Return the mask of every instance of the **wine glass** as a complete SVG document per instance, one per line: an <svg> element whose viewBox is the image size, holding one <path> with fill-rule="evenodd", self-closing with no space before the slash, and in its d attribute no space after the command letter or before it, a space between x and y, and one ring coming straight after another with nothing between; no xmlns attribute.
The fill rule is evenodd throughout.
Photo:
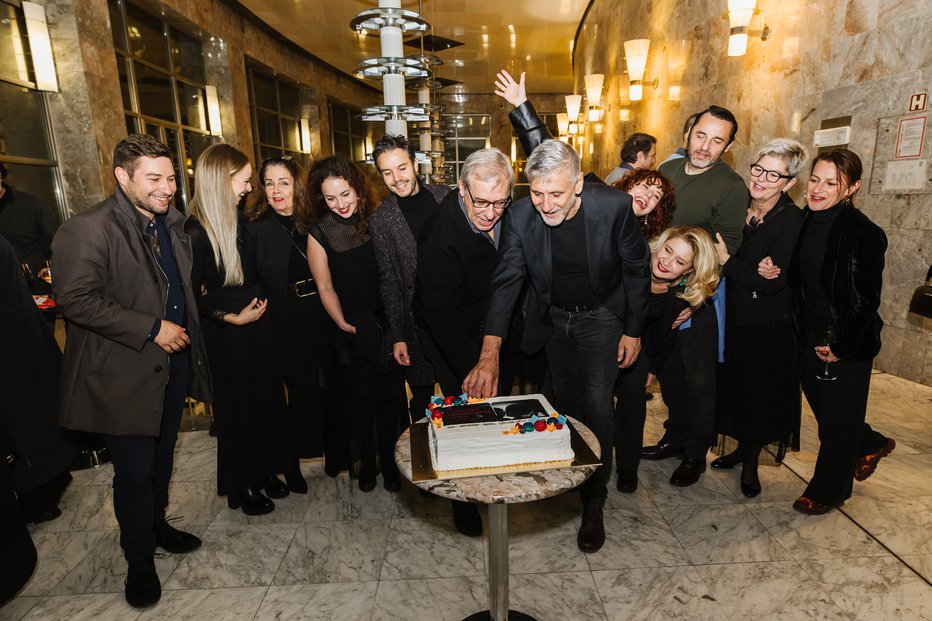
<svg viewBox="0 0 932 621"><path fill-rule="evenodd" d="M830 367L831 362L823 361L823 366L819 373L817 373L816 378L822 381L834 381L838 379ZM819 345L822 346L831 346L834 342L835 335L832 326L830 325L826 327L824 335Z"/></svg>
<svg viewBox="0 0 932 621"><path fill-rule="evenodd" d="M21 267L22 271L27 284L31 285L34 281L34 277L29 265L27 262L22 262Z"/></svg>
<svg viewBox="0 0 932 621"><path fill-rule="evenodd" d="M44 262L41 279L50 285L52 282L52 269L51 260L47 259Z"/></svg>

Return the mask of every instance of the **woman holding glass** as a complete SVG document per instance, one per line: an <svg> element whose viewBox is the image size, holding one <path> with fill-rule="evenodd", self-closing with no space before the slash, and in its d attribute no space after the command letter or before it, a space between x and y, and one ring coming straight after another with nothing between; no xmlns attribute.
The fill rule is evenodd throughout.
<svg viewBox="0 0 932 621"><path fill-rule="evenodd" d="M758 153L747 181L750 198L741 245L735 255L730 255L719 235L716 249L727 281L725 348L725 366L719 385L717 405L717 427L720 457L712 462L712 469L730 469L742 464L741 487L744 496L755 498L761 491L757 464L779 465L787 450L798 450L800 411L798 356L793 316L793 296L784 275L769 280L758 273L758 265L766 256L779 265L788 265L795 247L804 216L786 192L795 185L806 158L805 148L795 140L778 138L765 145Z"/></svg>
<svg viewBox="0 0 932 621"><path fill-rule="evenodd" d="M808 205L791 269L790 284L799 299L802 354L801 385L818 423L820 447L813 475L803 495L794 502L794 509L807 514L823 514L843 504L852 494L853 480L863 480L872 474L879 460L893 450L895 442L872 429L865 420L873 359L881 348L880 334L883 323L879 315L886 236L882 230L854 206L852 199L861 186L862 165L858 156L848 149L838 149L818 155L813 163L806 193ZM779 275L779 266L766 257L759 268L768 276Z"/></svg>
<svg viewBox="0 0 932 621"><path fill-rule="evenodd" d="M292 470L282 386L274 365L267 363L273 358L271 325L265 315L268 303L260 286L256 264L254 239L246 233L246 220L238 208L251 190L252 167L246 155L230 145L220 143L208 147L198 159L195 174L195 195L190 204L185 230L191 237L193 256L191 282L195 291L200 291L197 308L206 321L202 322L214 387L213 410L216 422L218 494L227 496L229 508L242 510L248 515L261 515L274 510L274 504L262 491L275 498L286 496L289 490L275 475Z"/></svg>
<svg viewBox="0 0 932 621"><path fill-rule="evenodd" d="M360 491L368 492L375 488L378 454L385 489L396 492L400 487L399 475L394 459L394 447L398 433L403 391L403 375L392 357L391 346L393 342L382 307L376 258L367 226L367 218L376 206L371 186L358 166L342 156L332 156L314 163L309 172L308 192L311 199L313 223L306 221L301 224L309 233L307 253L323 306L333 322L330 341L329 384L335 407L340 402L339 416L346 416L351 424L361 463L358 484ZM373 422L377 430L377 441L373 441Z"/></svg>

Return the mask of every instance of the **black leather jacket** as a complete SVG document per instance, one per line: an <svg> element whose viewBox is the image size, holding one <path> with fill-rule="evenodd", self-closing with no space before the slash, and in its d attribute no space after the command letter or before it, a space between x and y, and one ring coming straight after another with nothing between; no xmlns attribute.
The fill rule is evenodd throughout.
<svg viewBox="0 0 932 621"><path fill-rule="evenodd" d="M882 229L861 212L848 200L830 229L819 281L829 300L836 341L831 347L834 354L839 358L872 359L880 351L883 322L878 312L881 300L882 276L887 239ZM798 260L794 259L791 269L790 283L800 303L802 300L801 280ZM803 232L811 212L807 207L804 212ZM803 307L797 304L797 310Z"/></svg>

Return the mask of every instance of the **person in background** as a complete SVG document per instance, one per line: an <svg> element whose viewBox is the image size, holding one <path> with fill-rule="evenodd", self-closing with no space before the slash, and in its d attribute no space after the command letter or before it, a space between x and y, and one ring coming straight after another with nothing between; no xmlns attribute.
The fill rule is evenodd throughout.
<svg viewBox="0 0 932 621"><path fill-rule="evenodd" d="M51 258L51 243L56 227L56 219L52 209L38 196L20 189L15 189L7 183L8 171L4 164L0 161L0 232L12 246L20 264L27 264L32 275L40 279L46 277L49 272L48 262Z"/></svg>
<svg viewBox="0 0 932 621"><path fill-rule="evenodd" d="M637 170L610 184L632 196L632 209L641 226L642 232L647 241L651 241L669 227L676 205L673 186L665 177L655 170Z"/></svg>
<svg viewBox="0 0 932 621"><path fill-rule="evenodd" d="M896 442L873 429L865 422L873 359L880 350L883 323L879 315L885 253L887 241L884 231L854 206L853 198L861 186L862 164L860 158L849 149L838 149L819 155L814 159L806 189L807 206L789 277L790 284L799 301L802 354L801 373L802 388L817 420L820 446L814 472L805 491L794 503L795 510L812 515L823 514L843 504L852 494L854 480L862 481L871 476L880 460L895 448ZM768 277L779 277L780 266L767 257L760 267Z"/></svg>
<svg viewBox="0 0 932 621"><path fill-rule="evenodd" d="M404 136L386 135L375 143L373 157L377 169L390 192L378 209L371 214L368 225L379 267L380 287L384 310L393 338L393 355L397 363L402 366L412 393L409 411L413 421L421 416L434 392L435 372L425 357L418 341L411 307L417 272L417 240L425 222L450 192L447 185L424 185L418 180L414 146ZM407 427L408 420L403 420L403 427Z"/></svg>
<svg viewBox="0 0 932 621"><path fill-rule="evenodd" d="M425 224L419 238L417 282L413 302L413 307L422 345L437 374L443 395L459 395L466 376L477 362L482 344L482 326L489 303L489 284L497 262L502 228L501 220L511 202L514 179L513 167L507 157L497 149L481 149L469 155L462 166L457 191L451 192ZM454 523L459 531L468 536L479 536L482 532L482 523L476 505L453 500ZM506 371L500 375L499 394L509 394L511 374Z"/></svg>
<svg viewBox="0 0 932 621"><path fill-rule="evenodd" d="M398 435L403 376L392 355L391 333L384 312L379 287L379 271L374 247L368 229L369 216L376 207L372 190L362 170L343 156L332 156L315 162L310 168L308 190L311 199L313 224L306 221L301 225L309 231L307 255L323 306L333 323L330 339L331 360L326 366L331 372L328 382L332 393L345 405L339 416L349 418L361 463L358 482L359 489L366 493L376 487L377 459L381 464L384 489L394 492L400 490L400 479L394 457L394 448ZM373 442L373 422L377 430L377 440Z"/></svg>
<svg viewBox="0 0 932 621"><path fill-rule="evenodd" d="M725 362L718 389L716 430L720 434L717 452L722 455L711 463L712 469L729 469L742 463L741 490L746 497L756 497L761 490L757 463L780 464L787 450L798 450L800 419L800 403L797 342L793 317L793 297L785 276L770 280L758 274L758 265L766 256L779 265L789 265L802 223L802 214L786 192L794 186L806 159L805 147L793 140L780 137L764 146L751 166L747 184L750 198L741 245L735 255L730 255L720 237L715 249L727 280Z"/></svg>
<svg viewBox="0 0 932 621"><path fill-rule="evenodd" d="M689 116L684 123L683 130L683 144L688 145L689 139L689 134L692 127L699 116L698 112ZM687 147L677 147L661 164L662 165L674 160L686 157L687 155Z"/></svg>
<svg viewBox="0 0 932 621"><path fill-rule="evenodd" d="M682 322L681 313L688 308L695 309L705 304L714 292L719 280L719 267L712 241L701 227L685 226L665 229L652 243L650 299L640 355L633 366L620 370L615 387L616 400L615 415L615 445L617 461L617 489L624 493L633 493L638 487L637 472L640 460L646 411L645 389L662 371L665 361L677 343L678 325Z"/></svg>
<svg viewBox="0 0 932 621"><path fill-rule="evenodd" d="M656 163L656 138L648 134L640 132L634 132L624 142L620 152L621 162L605 179L605 183L610 185L636 170L651 170Z"/></svg>
<svg viewBox="0 0 932 621"><path fill-rule="evenodd" d="M256 260L255 240L248 234L245 217L238 207L251 191L252 167L246 155L228 144L219 143L207 148L197 160L195 172L195 194L190 204L185 230L191 237L194 256L191 284L201 292L196 301L202 317L215 388L214 416L216 421L218 494L226 496L229 509L241 509L246 515L261 515L275 510L272 498L286 497L290 490L276 475L295 468L289 437L281 378L272 362L274 355L272 324L265 315L268 304L260 284Z"/></svg>
<svg viewBox="0 0 932 621"><path fill-rule="evenodd" d="M307 260L307 232L297 231L297 221L310 212L306 186L306 172L290 155L267 158L259 167L258 176L261 190L245 211L248 221L247 229L255 240L258 273L269 302L268 312L273 328L276 354L274 360L280 364L279 372L287 389L289 436L291 451L292 467L284 472L285 483L292 493L307 493L308 487L300 468L300 459L321 455L322 414L322 397L320 387L320 355L322 346L324 318L322 305ZM333 454L325 470L332 471L335 463Z"/></svg>
<svg viewBox="0 0 932 621"><path fill-rule="evenodd" d="M165 516L176 441L186 395L204 403L211 401L211 383L192 281L192 256L189 237L183 230L184 216L170 205L177 187L171 149L147 135L133 134L118 142L113 153L113 169L118 187L104 202L63 222L51 244L56 269L53 287L59 309L69 323L60 384L60 423L65 428L102 434L113 460L113 508L120 527L120 541L128 566L124 597L132 607L147 607L160 600L161 587L154 563L156 546L171 553L191 552L202 544L199 538L170 526Z"/></svg>

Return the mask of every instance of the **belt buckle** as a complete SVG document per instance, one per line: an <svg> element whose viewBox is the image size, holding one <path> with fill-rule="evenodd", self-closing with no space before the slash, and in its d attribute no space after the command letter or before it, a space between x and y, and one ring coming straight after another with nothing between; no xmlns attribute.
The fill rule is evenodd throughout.
<svg viewBox="0 0 932 621"><path fill-rule="evenodd" d="M300 298L307 297L317 294L317 291L308 291L305 285L310 285L313 281L309 279L304 280L295 282L294 285L294 291L296 296Z"/></svg>

